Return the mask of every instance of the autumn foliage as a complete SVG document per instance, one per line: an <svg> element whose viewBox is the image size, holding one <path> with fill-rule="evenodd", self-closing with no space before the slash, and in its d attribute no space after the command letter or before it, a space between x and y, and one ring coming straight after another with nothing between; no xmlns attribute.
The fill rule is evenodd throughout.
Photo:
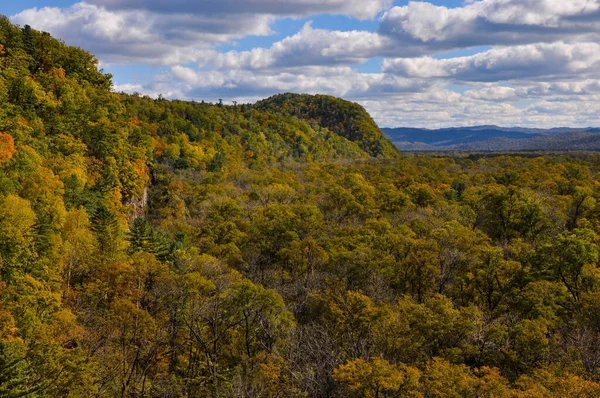
<svg viewBox="0 0 600 398"><path fill-rule="evenodd" d="M11 135L4 133L0 133L0 165L12 159L16 151L13 139Z"/></svg>
<svg viewBox="0 0 600 398"><path fill-rule="evenodd" d="M600 182L600 156L592 153L546 154L398 154L361 106L327 96L281 95L253 104L232 105L176 101L111 92L111 77L98 70L95 56L27 27L16 27L0 16L0 180L0 397L600 397Z"/></svg>

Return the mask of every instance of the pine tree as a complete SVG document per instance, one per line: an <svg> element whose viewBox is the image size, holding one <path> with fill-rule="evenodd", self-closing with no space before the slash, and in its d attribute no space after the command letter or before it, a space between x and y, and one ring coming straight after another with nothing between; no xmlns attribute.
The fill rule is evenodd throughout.
<svg viewBox="0 0 600 398"><path fill-rule="evenodd" d="M172 260L173 244L167 235L154 230L151 224L143 217L139 217L135 219L127 238L130 243L130 252L134 253L138 251L141 251L153 254L161 261L166 262Z"/></svg>
<svg viewBox="0 0 600 398"><path fill-rule="evenodd" d="M135 253L133 252L142 251L150 252L149 248L150 249L154 231L153 231L151 226L149 222L143 217L137 217L134 221L130 231L128 234L128 240L130 244L130 252Z"/></svg>
<svg viewBox="0 0 600 398"><path fill-rule="evenodd" d="M91 229L96 235L99 245L100 251L103 257L112 259L116 253L118 248L118 232L119 232L117 219L114 213L109 210L106 206L102 204L96 210L93 215Z"/></svg>

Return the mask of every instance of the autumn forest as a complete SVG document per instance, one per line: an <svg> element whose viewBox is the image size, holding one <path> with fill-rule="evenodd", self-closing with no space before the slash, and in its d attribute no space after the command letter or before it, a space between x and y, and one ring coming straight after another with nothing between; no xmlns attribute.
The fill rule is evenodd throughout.
<svg viewBox="0 0 600 398"><path fill-rule="evenodd" d="M600 397L600 155L590 152L550 153L398 153L362 106L329 96L282 94L251 104L189 102L112 92L111 76L99 69L94 55L25 26L17 26L0 16L0 397L540 397Z"/></svg>

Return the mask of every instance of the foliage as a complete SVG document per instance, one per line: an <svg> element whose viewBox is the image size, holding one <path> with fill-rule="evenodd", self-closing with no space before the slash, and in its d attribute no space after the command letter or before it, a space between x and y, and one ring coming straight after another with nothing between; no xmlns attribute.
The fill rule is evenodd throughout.
<svg viewBox="0 0 600 398"><path fill-rule="evenodd" d="M598 270L600 233L600 157L594 154L448 155L399 155L360 106L325 96L282 95L248 106L173 101L111 92L111 77L98 70L94 56L27 27L19 28L0 17L0 396L195 397L494 397L599 396L600 274Z"/></svg>

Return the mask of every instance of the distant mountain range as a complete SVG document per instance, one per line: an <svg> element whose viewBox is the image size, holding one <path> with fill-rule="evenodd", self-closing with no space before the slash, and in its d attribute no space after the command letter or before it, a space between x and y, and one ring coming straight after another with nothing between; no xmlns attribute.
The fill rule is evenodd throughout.
<svg viewBox="0 0 600 398"><path fill-rule="evenodd" d="M515 127L509 128L489 125L483 126L448 128L434 130L418 128L382 128L383 133L402 151L494 151L517 150L600 150L600 128L568 128L564 127L548 129L539 129Z"/></svg>

